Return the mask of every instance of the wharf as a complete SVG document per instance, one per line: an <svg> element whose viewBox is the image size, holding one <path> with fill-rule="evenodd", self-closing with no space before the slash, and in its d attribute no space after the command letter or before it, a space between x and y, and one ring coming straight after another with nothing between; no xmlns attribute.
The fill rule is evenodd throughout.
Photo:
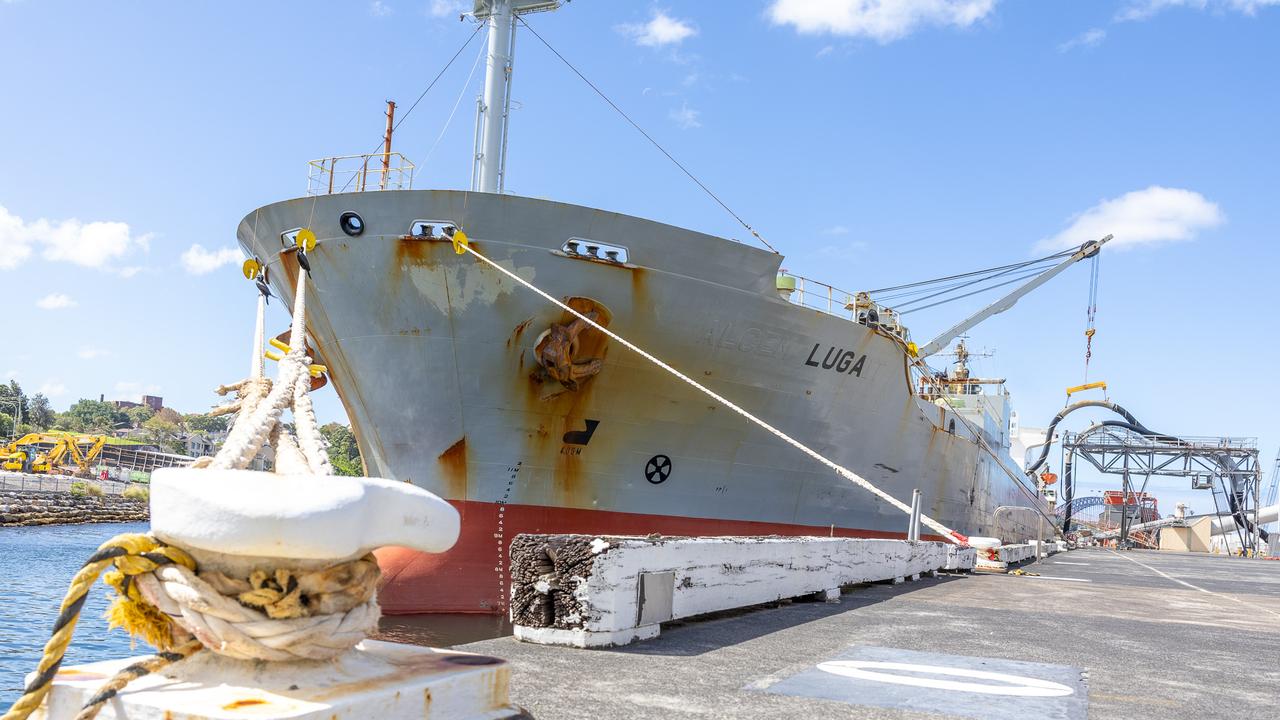
<svg viewBox="0 0 1280 720"><path fill-rule="evenodd" d="M456 649L502 657L512 662L511 699L538 718L805 718L1121 718L1183 717L1192 718L1280 717L1280 562L1195 554L1142 551L1077 550L1021 567L1040 576L991 574L947 575L899 585L868 585L844 593L841 603L800 602L665 625L659 638L619 648L587 650L522 643L510 637L465 644ZM1070 695L1033 697L944 689L948 681L1012 686L974 672L995 672L1031 679L1032 685L1070 687ZM953 668L951 675L888 668L886 662ZM861 668L852 678L840 673L842 666ZM897 676L898 682L885 682L875 674Z"/></svg>

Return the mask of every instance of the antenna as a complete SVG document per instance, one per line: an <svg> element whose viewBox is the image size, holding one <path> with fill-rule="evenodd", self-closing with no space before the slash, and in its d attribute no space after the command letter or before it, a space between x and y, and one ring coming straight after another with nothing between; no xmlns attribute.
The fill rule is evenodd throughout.
<svg viewBox="0 0 1280 720"><path fill-rule="evenodd" d="M386 123L384 138L383 163L383 170L380 183L380 189L385 191L390 169L390 160L396 103L391 100L387 100Z"/></svg>

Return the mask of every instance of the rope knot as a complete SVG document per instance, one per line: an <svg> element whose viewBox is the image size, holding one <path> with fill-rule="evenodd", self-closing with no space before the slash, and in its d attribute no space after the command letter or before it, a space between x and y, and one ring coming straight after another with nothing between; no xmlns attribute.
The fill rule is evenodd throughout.
<svg viewBox="0 0 1280 720"><path fill-rule="evenodd" d="M297 578L290 570L278 569L273 573L257 570L251 573L249 580L252 589L238 594L237 599L243 604L264 611L271 619L281 619L306 616L310 614L306 606L306 598L302 594Z"/></svg>

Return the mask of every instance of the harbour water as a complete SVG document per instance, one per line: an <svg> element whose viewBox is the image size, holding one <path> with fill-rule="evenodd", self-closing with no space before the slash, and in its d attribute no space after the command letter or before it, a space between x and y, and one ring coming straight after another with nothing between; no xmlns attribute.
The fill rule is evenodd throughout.
<svg viewBox="0 0 1280 720"><path fill-rule="evenodd" d="M57 610L73 575L100 544L117 534L148 531L147 523L105 523L95 524L7 528L0 529L0 712L6 710L21 694L25 675L35 668L57 615ZM379 639L440 647L498 637L511 631L504 618L491 615L392 616L383 619ZM132 650L130 638L120 629L108 632L104 616L111 590L99 581L89 595L64 664L71 665L152 652L152 647L140 642Z"/></svg>

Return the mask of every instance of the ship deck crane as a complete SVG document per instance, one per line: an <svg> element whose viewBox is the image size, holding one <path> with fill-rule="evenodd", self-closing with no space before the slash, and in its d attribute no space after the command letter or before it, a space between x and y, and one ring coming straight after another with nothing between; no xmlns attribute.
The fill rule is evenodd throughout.
<svg viewBox="0 0 1280 720"><path fill-rule="evenodd" d="M1113 235L1107 235L1099 240L1086 242L1075 252L1061 262L1036 276L1013 291L966 318L937 336L918 350L918 357L922 359L937 353L945 348L955 339L986 319L1012 308L1021 298L1050 280L1078 261L1095 256L1104 244L1112 239Z"/></svg>

